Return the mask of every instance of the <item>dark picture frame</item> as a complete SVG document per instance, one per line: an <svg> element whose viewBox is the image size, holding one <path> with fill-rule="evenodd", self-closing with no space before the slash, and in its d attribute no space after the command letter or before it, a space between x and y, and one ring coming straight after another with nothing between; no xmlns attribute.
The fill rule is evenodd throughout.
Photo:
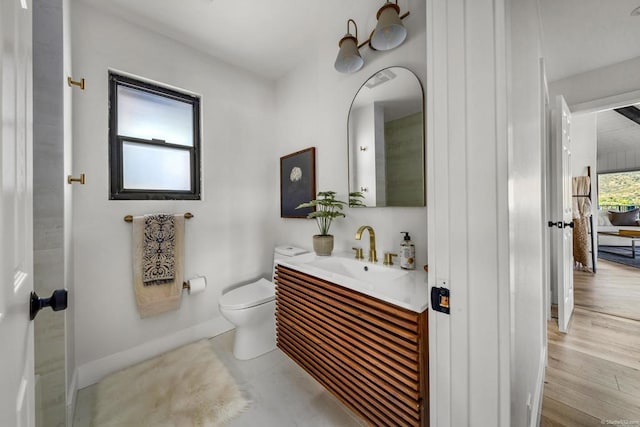
<svg viewBox="0 0 640 427"><path fill-rule="evenodd" d="M306 218L309 213L314 211L314 208L309 208L295 209L299 204L308 202L316 198L316 192L315 147L312 147L284 156L280 158L280 182L281 218Z"/></svg>

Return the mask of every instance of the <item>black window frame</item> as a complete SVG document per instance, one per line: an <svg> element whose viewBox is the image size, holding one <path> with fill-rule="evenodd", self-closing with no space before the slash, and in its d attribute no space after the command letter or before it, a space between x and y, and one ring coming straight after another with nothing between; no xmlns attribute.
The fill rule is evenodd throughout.
<svg viewBox="0 0 640 427"><path fill-rule="evenodd" d="M110 200L201 200L200 125L200 97L184 93L124 75L109 71L109 146ZM118 86L123 86L191 104L193 111L193 146L178 145L155 139L150 140L130 137L117 134L118 103L117 90ZM125 142L141 143L166 148L170 148L189 152L190 156L191 184L189 191L175 190L125 189L123 179L123 146Z"/></svg>

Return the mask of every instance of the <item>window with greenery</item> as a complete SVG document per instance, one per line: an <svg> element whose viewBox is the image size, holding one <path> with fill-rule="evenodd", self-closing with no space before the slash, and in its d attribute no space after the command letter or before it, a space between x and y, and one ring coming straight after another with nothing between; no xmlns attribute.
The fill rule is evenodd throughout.
<svg viewBox="0 0 640 427"><path fill-rule="evenodd" d="M109 130L110 198L118 200L200 200L200 101L198 97L110 72L109 77Z"/></svg>
<svg viewBox="0 0 640 427"><path fill-rule="evenodd" d="M601 208L606 209L625 211L640 206L640 170L598 174L598 203Z"/></svg>

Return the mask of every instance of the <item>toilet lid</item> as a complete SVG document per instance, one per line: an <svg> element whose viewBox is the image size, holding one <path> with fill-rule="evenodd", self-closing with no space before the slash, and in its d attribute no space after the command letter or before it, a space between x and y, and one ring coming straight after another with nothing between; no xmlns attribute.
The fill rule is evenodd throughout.
<svg viewBox="0 0 640 427"><path fill-rule="evenodd" d="M256 306L275 299L275 287L273 283L263 278L255 282L241 286L222 295L219 302L220 308L231 309L241 309Z"/></svg>
<svg viewBox="0 0 640 427"><path fill-rule="evenodd" d="M308 251L304 249L299 248L289 245L278 245L280 246L275 246L274 250L276 254L291 257L302 254L307 253Z"/></svg>

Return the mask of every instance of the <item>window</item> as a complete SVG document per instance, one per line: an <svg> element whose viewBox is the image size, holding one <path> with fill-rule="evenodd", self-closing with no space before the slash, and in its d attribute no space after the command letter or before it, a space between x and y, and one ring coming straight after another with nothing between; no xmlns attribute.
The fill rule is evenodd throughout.
<svg viewBox="0 0 640 427"><path fill-rule="evenodd" d="M200 99L194 96L110 72L109 77L109 91L110 199L121 200L200 200Z"/></svg>
<svg viewBox="0 0 640 427"><path fill-rule="evenodd" d="M602 209L624 211L640 206L640 171L624 171L626 172L603 173L598 174L598 204Z"/></svg>

